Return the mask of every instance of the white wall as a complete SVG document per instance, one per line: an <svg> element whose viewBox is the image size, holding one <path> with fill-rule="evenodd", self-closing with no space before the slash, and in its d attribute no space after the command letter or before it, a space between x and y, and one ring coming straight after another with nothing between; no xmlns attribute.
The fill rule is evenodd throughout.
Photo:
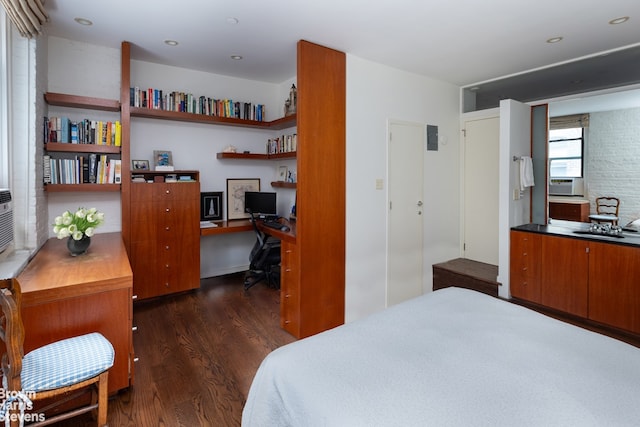
<svg viewBox="0 0 640 427"><path fill-rule="evenodd" d="M347 54L347 146L346 293L345 321L349 322L385 308L386 297L387 161L388 120L399 120L439 126L440 147L438 151L425 151L424 270L424 293L432 289L432 264L460 256L459 236L460 231L459 126L459 88L455 86L372 62ZM384 190L376 190L376 179L384 179Z"/></svg>
<svg viewBox="0 0 640 427"><path fill-rule="evenodd" d="M600 196L613 195L621 200L619 213L620 219L619 224L624 225L631 221L640 218L640 169L637 164L640 157L640 108L632 108L590 113L590 121L589 126L586 130L586 156L585 173L588 196L591 203L591 212L595 212L595 198Z"/></svg>

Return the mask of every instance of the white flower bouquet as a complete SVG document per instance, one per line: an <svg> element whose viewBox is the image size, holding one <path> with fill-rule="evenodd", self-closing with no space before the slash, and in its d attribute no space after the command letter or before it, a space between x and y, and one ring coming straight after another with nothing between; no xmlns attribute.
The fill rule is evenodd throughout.
<svg viewBox="0 0 640 427"><path fill-rule="evenodd" d="M86 236L89 237L93 236L95 232L95 228L104 222L104 213L98 212L96 208L79 208L74 214L69 211L65 211L62 215L55 218L53 230L59 240L67 237L71 237L75 240L80 240Z"/></svg>

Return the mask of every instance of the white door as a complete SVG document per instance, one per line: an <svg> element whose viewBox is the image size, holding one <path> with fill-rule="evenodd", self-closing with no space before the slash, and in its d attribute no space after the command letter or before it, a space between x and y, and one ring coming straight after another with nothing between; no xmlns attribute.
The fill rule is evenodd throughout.
<svg viewBox="0 0 640 427"><path fill-rule="evenodd" d="M498 265L498 252L499 172L499 129L500 121L499 117L494 117L464 122L464 128L464 224L464 258L494 265Z"/></svg>
<svg viewBox="0 0 640 427"><path fill-rule="evenodd" d="M425 126L411 123L391 122L388 146L388 193L389 203L387 251L388 256L387 267L387 307L420 295L423 291L423 193L423 177L425 141Z"/></svg>

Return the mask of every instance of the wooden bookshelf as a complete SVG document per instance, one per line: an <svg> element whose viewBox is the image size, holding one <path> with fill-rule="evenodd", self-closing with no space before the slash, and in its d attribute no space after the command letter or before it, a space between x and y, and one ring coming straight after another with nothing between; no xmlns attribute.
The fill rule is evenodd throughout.
<svg viewBox="0 0 640 427"><path fill-rule="evenodd" d="M293 182L277 181L273 181L275 182L271 182L271 186L277 188L288 188L293 189L297 188L297 183Z"/></svg>
<svg viewBox="0 0 640 427"><path fill-rule="evenodd" d="M45 101L50 105L75 108L81 108L106 111L119 112L120 110L120 102L117 100L80 96L48 92L44 94Z"/></svg>
<svg viewBox="0 0 640 427"><path fill-rule="evenodd" d="M120 154L121 148L120 146L108 145L86 144L57 143L56 143L45 143L45 150L51 152L76 152L89 153L112 154Z"/></svg>
<svg viewBox="0 0 640 427"><path fill-rule="evenodd" d="M45 184L44 187L47 192L112 192L116 192L120 191L120 184L102 184L84 183L82 184Z"/></svg>
<svg viewBox="0 0 640 427"><path fill-rule="evenodd" d="M269 154L247 153L235 153L221 152L216 154L217 159L247 159L262 160L285 159L296 159L296 152Z"/></svg>
<svg viewBox="0 0 640 427"><path fill-rule="evenodd" d="M130 107L130 113L131 117L138 117L156 119L177 121L239 127L263 129L283 129L295 126L296 120L296 115L288 116L271 122L250 120L227 117L221 117L183 112L179 112L167 110L153 109L141 107Z"/></svg>

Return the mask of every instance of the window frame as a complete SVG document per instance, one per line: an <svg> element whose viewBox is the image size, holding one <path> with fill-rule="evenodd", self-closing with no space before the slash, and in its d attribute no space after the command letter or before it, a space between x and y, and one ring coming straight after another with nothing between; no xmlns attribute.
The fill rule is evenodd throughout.
<svg viewBox="0 0 640 427"><path fill-rule="evenodd" d="M585 141L585 127L581 126L577 126L568 129L580 129L580 138L565 138L551 139L551 130L549 133L548 146L549 144L548 167L550 178L584 178L584 163ZM551 157L551 144L559 142L565 142L568 141L580 141L580 156L565 156ZM572 175L552 175L551 173L553 161L557 161L558 160L580 160L580 173L578 176Z"/></svg>

